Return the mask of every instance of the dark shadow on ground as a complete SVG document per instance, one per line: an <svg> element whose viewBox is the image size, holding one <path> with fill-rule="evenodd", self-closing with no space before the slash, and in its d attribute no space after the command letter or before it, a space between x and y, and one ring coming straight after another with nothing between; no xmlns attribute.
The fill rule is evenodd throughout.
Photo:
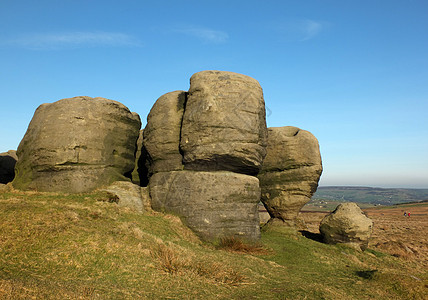
<svg viewBox="0 0 428 300"><path fill-rule="evenodd" d="M302 230L300 231L299 231L303 236L309 239L322 243L323 241L322 235L320 233L316 233L310 232L306 230Z"/></svg>

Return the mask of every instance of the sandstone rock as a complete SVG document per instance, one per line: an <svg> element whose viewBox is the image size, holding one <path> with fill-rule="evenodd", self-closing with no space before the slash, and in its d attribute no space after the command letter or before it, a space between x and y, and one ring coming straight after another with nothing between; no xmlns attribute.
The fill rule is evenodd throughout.
<svg viewBox="0 0 428 300"><path fill-rule="evenodd" d="M261 199L272 218L277 218L281 220L286 224L290 226L295 226L296 219L300 210L311 198L317 188L319 179L322 172L322 165L318 142L316 138L309 132L295 127L288 126L286 127L276 127L268 128L268 137L267 154L260 172L258 176L262 193Z"/></svg>
<svg viewBox="0 0 428 300"><path fill-rule="evenodd" d="M371 237L373 224L372 220L367 217L355 203L343 203L338 205L336 209L322 220L320 226L320 231L325 242L331 244L342 244L350 246L354 248L364 250L367 248L370 237Z"/></svg>
<svg viewBox="0 0 428 300"><path fill-rule="evenodd" d="M176 91L165 94L158 99L152 108L147 118L147 124L144 130L144 135L143 142L147 153L149 176L157 172L163 172L179 170L183 170L182 157L179 147L181 126L186 98L186 92L182 91Z"/></svg>
<svg viewBox="0 0 428 300"><path fill-rule="evenodd" d="M122 207L126 207L130 208L139 212L144 212L145 210L144 205L142 192L141 187L137 185L130 182L124 181L117 181L105 188L100 189L100 191L104 191L109 193L116 197L118 205ZM146 198L144 201L148 201ZM143 196L146 197L146 195Z"/></svg>
<svg viewBox="0 0 428 300"><path fill-rule="evenodd" d="M9 150L8 152L0 153L0 183L5 184L12 181L14 179L15 175L15 170L14 172L15 165L18 159L17 155L15 150Z"/></svg>
<svg viewBox="0 0 428 300"><path fill-rule="evenodd" d="M144 146L143 145L143 130L140 130L139 136L137 142L137 146L135 157L135 162L134 169L132 173L132 182L139 185L144 187L148 185L148 170L146 165L147 157L147 152Z"/></svg>
<svg viewBox="0 0 428 300"><path fill-rule="evenodd" d="M21 190L60 191L73 193L86 192L119 180L129 180L134 166L135 147L141 123L139 116L135 113L131 113L128 108L118 102L102 98L76 97L75 98L63 99L50 104L42 104L36 111L24 137L19 146L17 152L19 160L16 166L17 173L13 183L14 187Z"/></svg>
<svg viewBox="0 0 428 300"><path fill-rule="evenodd" d="M190 87L183 118L180 145L183 155L184 169L204 171L226 170L255 176L258 173L266 153L266 131L265 108L262 89L257 81L250 77L236 73L219 71L203 71L193 75L190 80Z"/></svg>
<svg viewBox="0 0 428 300"><path fill-rule="evenodd" d="M260 197L260 188L256 177L224 171L216 172L175 171L156 173L151 177L149 187L152 206L154 210L176 214L182 218L183 222L203 239L211 241L224 237L236 237L251 241L258 240L260 236L258 209L258 204Z"/></svg>

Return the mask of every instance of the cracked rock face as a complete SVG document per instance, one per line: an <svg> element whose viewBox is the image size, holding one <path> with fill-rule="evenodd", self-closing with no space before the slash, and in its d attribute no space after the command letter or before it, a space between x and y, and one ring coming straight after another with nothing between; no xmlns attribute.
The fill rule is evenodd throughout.
<svg viewBox="0 0 428 300"><path fill-rule="evenodd" d="M261 200L272 218L276 218L281 220L288 225L294 226L299 212L304 205L309 202L312 196L316 191L322 171L322 165L318 142L316 138L309 132L292 126L268 128L268 137L267 154L263 163L263 167L258 175L262 192Z"/></svg>
<svg viewBox="0 0 428 300"><path fill-rule="evenodd" d="M190 80L190 87L183 117L180 145L183 155L184 168L190 170L208 171L223 170L252 175L256 175L259 171L263 160L266 154L266 138L267 134L265 114L265 106L262 89L258 81L250 77L236 73L220 71L203 71L193 75Z"/></svg>
<svg viewBox="0 0 428 300"><path fill-rule="evenodd" d="M12 184L15 188L23 190L56 191L75 193L90 191L118 180L129 180L135 161L134 156L136 143L141 125L140 117L135 113L131 113L128 108L119 102L102 98L74 97L39 106L32 119L25 135L18 148L17 153L19 159L16 165L16 176Z"/></svg>
<svg viewBox="0 0 428 300"><path fill-rule="evenodd" d="M339 204L337 207L332 213L328 215L321 221L320 228L321 233L325 242L331 244L342 244L361 250L365 250L367 247L372 233L373 223L355 203L350 202Z"/></svg>

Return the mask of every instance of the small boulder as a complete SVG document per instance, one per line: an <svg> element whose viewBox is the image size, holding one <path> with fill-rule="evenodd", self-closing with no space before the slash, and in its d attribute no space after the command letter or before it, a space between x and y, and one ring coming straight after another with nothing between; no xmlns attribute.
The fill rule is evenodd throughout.
<svg viewBox="0 0 428 300"><path fill-rule="evenodd" d="M190 87L185 108L182 125L180 147L183 154L184 168L188 170L207 171L230 171L250 175L256 175L259 171L266 153L266 138L267 132L265 114L265 106L262 89L258 81L250 77L236 73L220 71L203 71L193 75L190 80Z"/></svg>
<svg viewBox="0 0 428 300"><path fill-rule="evenodd" d="M149 186L152 208L158 211L176 214L182 219L185 224L204 240L213 241L225 237L234 237L250 241L260 240L260 234L258 210L258 204L260 197L259 181L256 177L224 171L214 172L174 171L156 173L151 177Z"/></svg>
<svg viewBox="0 0 428 300"><path fill-rule="evenodd" d="M143 212L147 210L145 208L147 205L147 188L143 188L144 190L139 186L130 182L124 181L118 181L113 183L109 186L105 188L100 189L100 191L106 192L112 195L116 199L119 206L123 207L127 207L139 212Z"/></svg>
<svg viewBox="0 0 428 300"><path fill-rule="evenodd" d="M43 192L63 192L74 193L87 192L120 180L129 180L135 163L135 147L141 125L140 117L135 113L131 113L128 108L119 102L102 98L75 97L39 106L30 123L26 133L19 146L17 152L19 159L15 167L16 173L13 185L16 189L25 190L35 190Z"/></svg>
<svg viewBox="0 0 428 300"><path fill-rule="evenodd" d="M320 226L320 231L323 237L325 243L334 244L343 244L359 250L365 250L367 247L372 233L373 223L355 203L350 202L348 203L343 203L338 205L336 209L322 220Z"/></svg>
<svg viewBox="0 0 428 300"><path fill-rule="evenodd" d="M17 162L18 158L15 150L9 150L8 152L0 153L0 183L2 184L6 184L14 179L15 175L15 170L14 170L16 162Z"/></svg>
<svg viewBox="0 0 428 300"><path fill-rule="evenodd" d="M268 128L268 135L267 154L260 172L258 176L262 193L261 200L272 218L276 218L283 221L287 226L296 226L296 221L300 210L311 198L317 188L319 179L322 172L322 164L318 141L310 132L291 126L277 127Z"/></svg>
<svg viewBox="0 0 428 300"><path fill-rule="evenodd" d="M183 170L182 157L179 147L180 141L180 135L186 97L186 92L182 91L173 91L162 96L156 101L147 117L147 124L144 130L143 139L143 143L147 153L148 170L149 176L158 172L165 172L179 170ZM139 168L144 168L145 161L140 161Z"/></svg>

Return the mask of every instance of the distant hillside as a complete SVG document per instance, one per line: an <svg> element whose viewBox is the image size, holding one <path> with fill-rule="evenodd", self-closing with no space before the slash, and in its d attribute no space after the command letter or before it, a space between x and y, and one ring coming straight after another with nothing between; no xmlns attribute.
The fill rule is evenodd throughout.
<svg viewBox="0 0 428 300"><path fill-rule="evenodd" d="M428 199L428 189L415 189L393 188L378 188L364 187L342 186L320 186L311 201L327 200L328 201L348 201L360 203L372 204L391 205L399 203L414 202L426 200Z"/></svg>

